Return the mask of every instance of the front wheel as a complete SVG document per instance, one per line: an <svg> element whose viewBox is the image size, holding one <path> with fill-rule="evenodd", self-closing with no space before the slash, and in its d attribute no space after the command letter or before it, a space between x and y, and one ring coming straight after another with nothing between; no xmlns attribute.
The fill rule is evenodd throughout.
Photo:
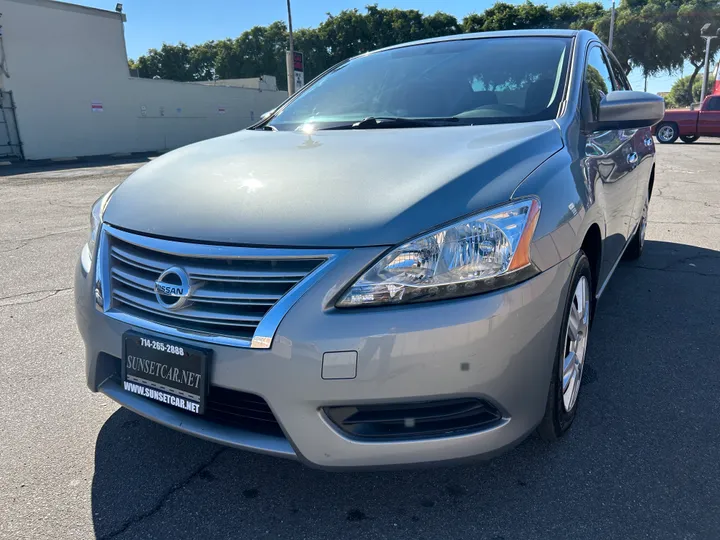
<svg viewBox="0 0 720 540"><path fill-rule="evenodd" d="M540 437L548 441L553 441L561 437L570 427L575 418L588 342L591 317L592 295L592 281L589 260L581 249L577 258L571 277L568 297L565 302L565 307L557 351L552 373L545 414L537 430Z"/></svg>
<svg viewBox="0 0 720 540"><path fill-rule="evenodd" d="M681 135L679 138L685 143L689 144L693 143L698 140L699 137L696 135Z"/></svg>
<svg viewBox="0 0 720 540"><path fill-rule="evenodd" d="M656 133L656 137L659 142L663 144L669 144L673 143L677 140L678 136L678 131L677 126L673 123L665 122L658 125Z"/></svg>

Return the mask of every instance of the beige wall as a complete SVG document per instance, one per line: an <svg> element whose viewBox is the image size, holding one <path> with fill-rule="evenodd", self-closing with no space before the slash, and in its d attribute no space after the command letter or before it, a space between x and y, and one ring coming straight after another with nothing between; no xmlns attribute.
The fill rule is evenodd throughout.
<svg viewBox="0 0 720 540"><path fill-rule="evenodd" d="M12 90L16 102L18 122L26 159L35 159L171 149L195 141L236 131L246 126L285 99L287 93L130 78L127 65L122 15L48 0L0 0L0 9L7 68L11 77L0 79L3 89ZM93 112L91 103L102 103L102 112Z"/></svg>

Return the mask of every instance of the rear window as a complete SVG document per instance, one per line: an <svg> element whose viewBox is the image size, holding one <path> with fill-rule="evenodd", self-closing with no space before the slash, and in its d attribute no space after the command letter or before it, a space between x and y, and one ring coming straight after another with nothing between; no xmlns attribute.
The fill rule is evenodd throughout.
<svg viewBox="0 0 720 540"><path fill-rule="evenodd" d="M359 57L339 65L307 89L280 111L269 123L277 129L294 129L301 125L311 123L318 129L370 117L443 118L458 118L455 125L537 121L555 118L564 90L571 39L555 37L512 37L458 40L409 46Z"/></svg>

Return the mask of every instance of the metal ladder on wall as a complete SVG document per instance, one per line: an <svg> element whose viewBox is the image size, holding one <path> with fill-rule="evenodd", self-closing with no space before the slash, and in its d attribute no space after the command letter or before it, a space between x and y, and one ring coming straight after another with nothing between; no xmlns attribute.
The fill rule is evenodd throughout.
<svg viewBox="0 0 720 540"><path fill-rule="evenodd" d="M0 81L0 124L4 125L7 143L5 144L0 144L0 158L18 158L24 161L23 147L18 128L15 103L12 92L3 90ZM2 25L0 25L0 76L10 77L6 63L6 56L4 47ZM2 17L2 13L0 13L0 18Z"/></svg>
<svg viewBox="0 0 720 540"><path fill-rule="evenodd" d="M16 118L16 108L12 92L0 89L0 125L4 127L7 141L6 144L0 144L0 158L17 158L24 160L23 148L18 129ZM0 127L1 131L3 127Z"/></svg>

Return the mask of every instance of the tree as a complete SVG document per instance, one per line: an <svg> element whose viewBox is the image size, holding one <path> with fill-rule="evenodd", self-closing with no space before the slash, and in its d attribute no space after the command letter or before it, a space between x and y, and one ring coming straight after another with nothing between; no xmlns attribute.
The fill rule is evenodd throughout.
<svg viewBox="0 0 720 540"><path fill-rule="evenodd" d="M146 55L140 56L134 64L139 71L140 77L147 78L151 78L158 77L164 79L179 81L189 81L193 80L189 67L190 55L190 48L182 42L176 45L163 44L160 50L154 49L150 49Z"/></svg>
<svg viewBox="0 0 720 540"><path fill-rule="evenodd" d="M425 34L425 37L432 38L458 34L462 33L462 28L458 21L454 16L439 11L434 14L424 17L423 22Z"/></svg>
<svg viewBox="0 0 720 540"><path fill-rule="evenodd" d="M677 22L680 27L680 31L684 37L682 41L682 56L692 64L694 69L688 82L687 90L689 94L694 87L695 80L704 63L705 41L699 36L701 27L706 23L711 23L715 29L720 25L720 6L716 0L693 0L684 3L678 10ZM720 40L716 39L711 41L710 55L712 59L720 48Z"/></svg>
<svg viewBox="0 0 720 540"><path fill-rule="evenodd" d="M616 25L613 51L628 72L634 68L639 68L646 77L665 72L671 73L680 69L687 60L694 66L694 71L688 82L688 92L703 64L704 58L704 41L700 36L700 29L707 21L716 25L720 22L720 3L716 0L624 0L616 11ZM593 29L602 39L607 40L609 32L609 13L599 18L595 23ZM718 40L713 41L712 54L720 48Z"/></svg>
<svg viewBox="0 0 720 540"><path fill-rule="evenodd" d="M160 71L160 66L159 51L156 49L150 49L147 54L139 57L134 63L139 71L139 76L143 78L152 78L159 75Z"/></svg>
<svg viewBox="0 0 720 540"><path fill-rule="evenodd" d="M579 30L583 29L588 30L592 30L595 22L603 17L607 12L601 3L597 2L581 2L574 4L561 3L555 6L550 10L553 23L553 28L567 28Z"/></svg>
<svg viewBox="0 0 720 540"><path fill-rule="evenodd" d="M318 37L327 50L328 56L323 55L329 64L322 67L326 68L345 59L367 51L373 49L373 42L367 19L356 9L341 11L336 17L328 14L328 18L317 29Z"/></svg>
<svg viewBox="0 0 720 540"><path fill-rule="evenodd" d="M689 85L693 75L689 75L676 80L673 84L669 93L665 98L667 108L678 108L687 107L694 103L699 102L701 95L702 79L695 78L693 82L691 92ZM714 83L714 77L710 76L708 83L710 89Z"/></svg>
<svg viewBox="0 0 720 540"><path fill-rule="evenodd" d="M544 4L536 4L528 1L518 6L499 2L481 14L473 13L464 18L462 26L465 32L477 32L498 30L546 28L592 29L594 22L607 13L600 2L582 2L575 4L561 3L550 9Z"/></svg>
<svg viewBox="0 0 720 540"><path fill-rule="evenodd" d="M217 78L222 79L230 79L240 77L243 63L243 56L238 45L237 40L230 39L226 39L215 43L214 73Z"/></svg>

